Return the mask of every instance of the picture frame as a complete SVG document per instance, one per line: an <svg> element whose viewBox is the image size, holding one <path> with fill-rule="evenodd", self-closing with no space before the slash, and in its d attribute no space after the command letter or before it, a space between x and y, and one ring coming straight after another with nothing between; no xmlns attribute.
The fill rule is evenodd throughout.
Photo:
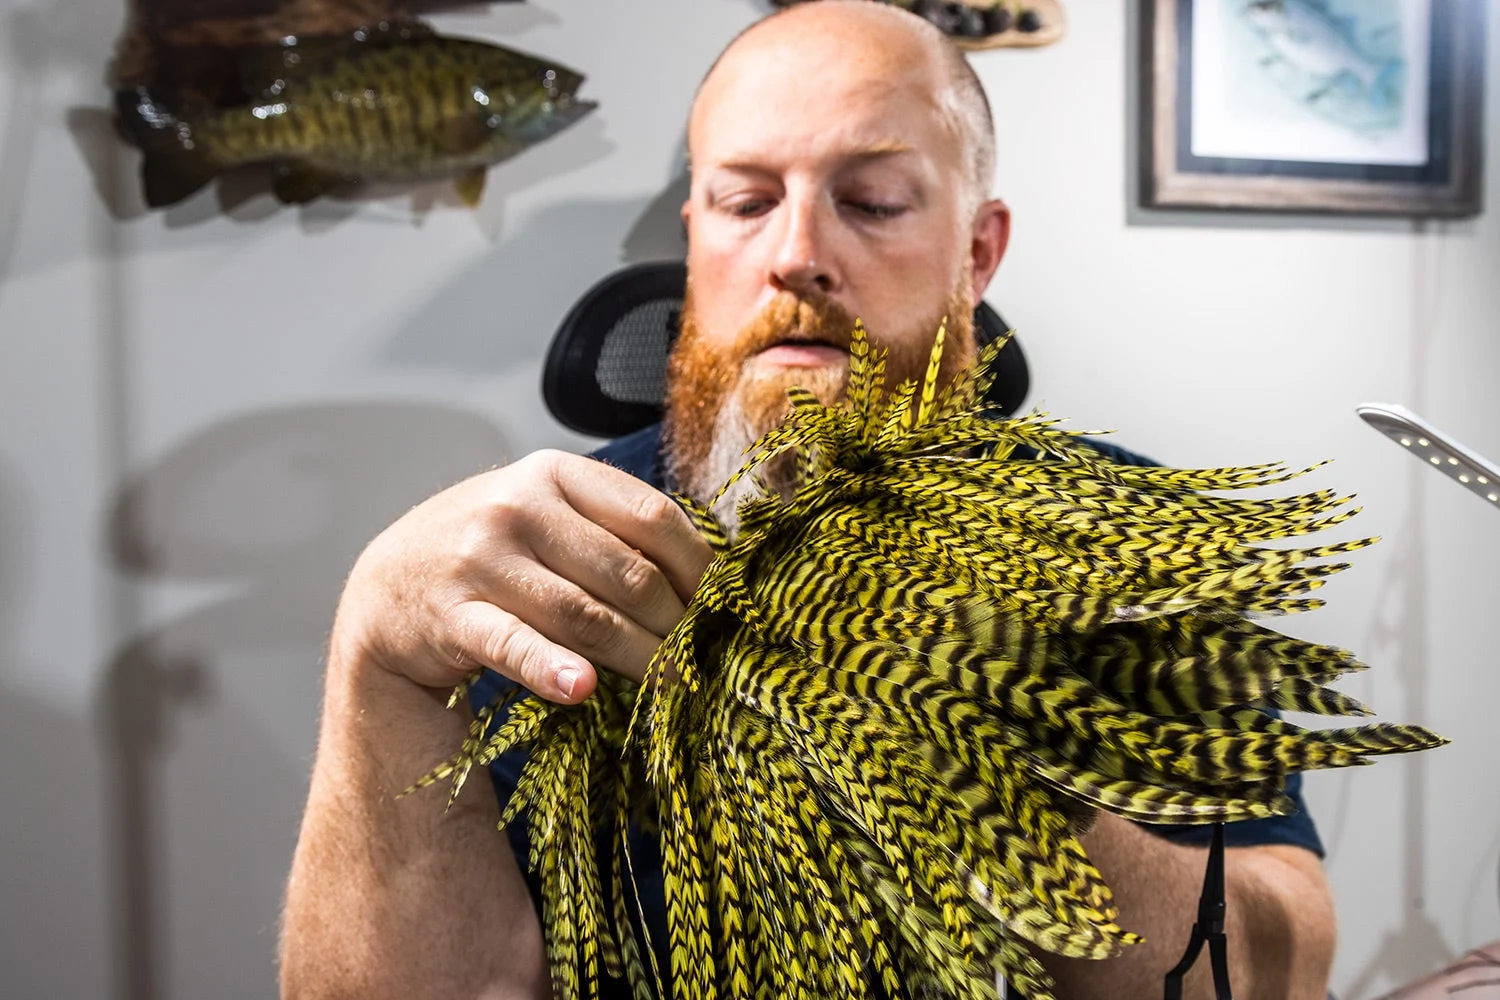
<svg viewBox="0 0 1500 1000"><path fill-rule="evenodd" d="M1482 211L1485 0L1326 0L1143 0L1140 142L1140 195L1143 208L1215 209L1464 218ZM1372 24L1383 10L1387 23Z"/></svg>

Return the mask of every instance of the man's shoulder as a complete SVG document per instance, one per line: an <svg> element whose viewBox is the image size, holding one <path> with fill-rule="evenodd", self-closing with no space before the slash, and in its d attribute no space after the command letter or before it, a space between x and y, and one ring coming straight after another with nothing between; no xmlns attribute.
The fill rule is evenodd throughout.
<svg viewBox="0 0 1500 1000"><path fill-rule="evenodd" d="M620 469L659 489L663 487L665 479L661 451L661 424L653 424L616 439L589 453L590 457Z"/></svg>
<svg viewBox="0 0 1500 1000"><path fill-rule="evenodd" d="M1076 439L1086 447L1098 453L1106 460L1116 464L1143 467L1155 467L1161 464L1151 458L1113 443L1090 437ZM1012 459L1021 460L1036 460L1037 452L1029 446L1023 445L1015 448L1010 454Z"/></svg>

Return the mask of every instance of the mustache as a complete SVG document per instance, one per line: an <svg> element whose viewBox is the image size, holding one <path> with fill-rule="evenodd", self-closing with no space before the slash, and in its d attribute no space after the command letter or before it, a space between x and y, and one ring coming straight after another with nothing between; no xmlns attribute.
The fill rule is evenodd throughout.
<svg viewBox="0 0 1500 1000"><path fill-rule="evenodd" d="M836 302L825 298L802 298L789 292L780 292L740 333L736 346L742 357L747 357L778 344L790 341L801 341L822 343L848 350L852 342L852 332L856 321L854 316Z"/></svg>

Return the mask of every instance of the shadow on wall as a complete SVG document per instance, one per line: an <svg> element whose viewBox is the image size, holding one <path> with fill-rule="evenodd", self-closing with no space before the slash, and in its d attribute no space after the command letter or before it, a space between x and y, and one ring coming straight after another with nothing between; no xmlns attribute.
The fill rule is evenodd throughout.
<svg viewBox="0 0 1500 1000"><path fill-rule="evenodd" d="M625 237L622 246L621 262L625 264L685 258L687 249L686 232L680 211L690 194L690 181L684 148L680 151L677 175L662 192L652 199Z"/></svg>
<svg viewBox="0 0 1500 1000"><path fill-rule="evenodd" d="M1382 982L1405 983L1447 964L1459 954L1427 907L1429 840L1432 807L1427 792L1431 755L1422 752L1391 762L1402 770L1401 802L1393 809L1400 818L1401 865L1399 873L1401 922L1371 947L1371 956L1348 987L1347 996L1358 999ZM1399 673L1408 698L1401 712L1410 719L1425 720L1431 717L1430 611L1431 592L1428 576L1427 492L1438 478L1413 462L1407 462L1407 512L1399 533L1400 547L1390 562L1376 609L1368 644L1372 662L1391 663ZM1417 221L1409 323L1406 397L1418 412L1427 412L1429 376L1437 326L1432 320L1440 305L1430 254L1431 244L1421 237L1426 225Z"/></svg>
<svg viewBox="0 0 1500 1000"><path fill-rule="evenodd" d="M1403 907L1398 924L1394 913L1389 921L1392 927L1379 942L1361 941L1354 945L1372 956L1340 995L1354 999L1371 996L1371 989L1382 983L1404 983L1444 965L1458 953L1444 938L1442 928L1424 906L1431 806L1428 795L1429 754L1419 753L1380 763L1400 771L1400 802L1392 804L1391 813L1401 819L1387 829L1400 840L1400 868L1389 875L1400 886L1398 895ZM1430 719L1429 623L1424 490L1427 473L1410 462L1407 514L1397 534L1399 548L1390 559L1375 607L1376 612L1367 643L1366 662L1391 666L1398 674L1407 694L1399 715L1415 720ZM1346 775L1339 814L1346 808L1352 784ZM1344 832L1341 820L1328 846L1336 850Z"/></svg>
<svg viewBox="0 0 1500 1000"><path fill-rule="evenodd" d="M9 997L91 997L104 995L102 969L88 961L58 961L63 942L93 942L100 938L102 918L97 897L104 872L98 858L103 813L89 783L101 764L85 733L85 693L57 688L53 701L41 700L10 679L30 678L43 685L59 664L24 660L16 645L27 610L27 586L34 573L37 552L30 543L33 518L17 486L22 481L0 462L0 758L7 762L0 770L0 837L6 850L0 856L0 994Z"/></svg>
<svg viewBox="0 0 1500 1000"><path fill-rule="evenodd" d="M95 719L109 766L104 776L117 996L121 1000L263 997L274 993L277 916L307 786L319 700L323 646L343 579L364 544L407 509L444 487L494 464L508 452L505 439L492 425L462 412L419 405L354 403L255 413L217 426L184 443L120 491L108 526L112 558L120 569L159 591L193 595L184 610L131 638L115 656L97 696Z"/></svg>
<svg viewBox="0 0 1500 1000"><path fill-rule="evenodd" d="M475 374L493 374L540 363L562 318L592 285L625 264L648 260L679 259L686 253L679 210L687 190L686 174L673 180L662 193L650 200L581 200L553 205L539 211L510 239L460 273L415 311L387 345L379 360L406 369L437 368ZM597 234L624 231L623 245L616 247Z"/></svg>
<svg viewBox="0 0 1500 1000"><path fill-rule="evenodd" d="M101 761L87 739L83 713L66 712L21 690L0 683L0 749L8 763L0 772L0 801L4 802L3 836L6 856L0 863L0 995L17 998L108 997L102 961L89 953L71 957L71 953L101 943L103 868L99 860L103 813L91 786Z"/></svg>
<svg viewBox="0 0 1500 1000"><path fill-rule="evenodd" d="M0 56L8 99L0 108L0 282L8 276L19 239L23 214L35 195L29 191L36 169L41 142L53 123L48 118L50 82L61 72L70 80L99 81L102 96L103 57L118 21L108 4L56 0L49 4L14 8L1 14L0 34L8 43Z"/></svg>

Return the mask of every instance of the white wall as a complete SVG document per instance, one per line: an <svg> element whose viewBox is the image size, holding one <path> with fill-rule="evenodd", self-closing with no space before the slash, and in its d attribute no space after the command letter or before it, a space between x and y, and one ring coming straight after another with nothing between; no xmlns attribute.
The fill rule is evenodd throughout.
<svg viewBox="0 0 1500 1000"><path fill-rule="evenodd" d="M724 41L763 10L757 0L533 1L440 18L442 25L547 54L585 71L602 109L568 133L493 171L482 207L414 209L406 197L287 210L262 197L227 208L210 192L166 213L144 214L135 191L135 155L110 138L100 78L124 11L111 0L0 0L0 921L0 994L13 998L221 999L273 995L275 922L313 746L321 643L343 574L364 541L408 506L454 479L541 446L587 447L551 423L538 399L539 363L557 319L590 283L624 261L673 254L683 115L693 86ZM1071 34L1056 48L977 57L1000 119L1000 188L1015 209L1016 236L990 297L1020 329L1047 407L1175 464L1337 459L1314 483L1358 491L1366 507L1358 528L1387 537L1326 591L1333 605L1296 626L1359 650L1375 667L1349 686L1390 716L1432 725L1456 741L1438 754L1310 780L1343 923L1336 984L1348 1000L1371 996L1500 933L1496 883L1500 820L1493 713L1500 689L1489 648L1499 593L1500 521L1481 501L1422 469L1356 421L1352 406L1370 398L1407 403L1484 453L1500 454L1500 212L1452 225L1149 214L1129 206L1135 6L1073 0ZM1500 58L1490 61L1487 132L1500 136ZM1500 6L1489 7L1489 51L1500 54ZM1500 155L1491 155L1486 187L1500 198Z"/></svg>

